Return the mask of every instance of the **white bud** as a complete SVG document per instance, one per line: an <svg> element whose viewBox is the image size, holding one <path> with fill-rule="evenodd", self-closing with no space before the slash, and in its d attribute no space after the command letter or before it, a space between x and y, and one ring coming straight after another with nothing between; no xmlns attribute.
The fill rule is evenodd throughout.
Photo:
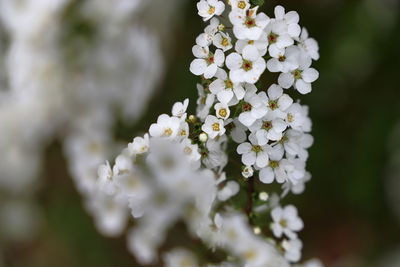
<svg viewBox="0 0 400 267"><path fill-rule="evenodd" d="M263 201L267 201L269 197L268 193L264 192L260 192L259 195L259 199Z"/></svg>
<svg viewBox="0 0 400 267"><path fill-rule="evenodd" d="M261 230L260 227L254 227L253 230L254 234L258 235L261 234Z"/></svg>
<svg viewBox="0 0 400 267"><path fill-rule="evenodd" d="M249 178L253 176L254 172L253 168L250 166L245 166L242 171L242 176L245 178Z"/></svg>
<svg viewBox="0 0 400 267"><path fill-rule="evenodd" d="M199 136L199 140L204 143L205 142L208 140L208 135L206 133L202 132Z"/></svg>

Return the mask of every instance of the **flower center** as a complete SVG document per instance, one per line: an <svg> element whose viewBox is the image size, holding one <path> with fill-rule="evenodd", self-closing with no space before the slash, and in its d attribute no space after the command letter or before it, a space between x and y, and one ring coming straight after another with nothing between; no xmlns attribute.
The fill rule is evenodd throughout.
<svg viewBox="0 0 400 267"><path fill-rule="evenodd" d="M294 120L294 118L292 114L288 113L287 115L287 119L289 123L292 123Z"/></svg>
<svg viewBox="0 0 400 267"><path fill-rule="evenodd" d="M242 111L246 112L247 111L251 111L252 107L251 104L245 102L242 106Z"/></svg>
<svg viewBox="0 0 400 267"><path fill-rule="evenodd" d="M262 150L261 146L257 145L255 145L252 147L252 151L255 151L253 152L258 153L262 151Z"/></svg>
<svg viewBox="0 0 400 267"><path fill-rule="evenodd" d="M285 135L283 135L283 136L279 142L279 143L283 144L289 141L289 138Z"/></svg>
<svg viewBox="0 0 400 267"><path fill-rule="evenodd" d="M292 73L295 79L298 80L302 78L302 71L298 69L292 72Z"/></svg>
<svg viewBox="0 0 400 267"><path fill-rule="evenodd" d="M242 1L238 2L238 3L237 7L241 9L245 9L246 5L245 1Z"/></svg>
<svg viewBox="0 0 400 267"><path fill-rule="evenodd" d="M253 18L247 17L245 21L245 25L249 28L255 27L256 25L255 20Z"/></svg>
<svg viewBox="0 0 400 267"><path fill-rule="evenodd" d="M263 122L262 128L266 130L270 130L272 127L272 122L270 121L267 121Z"/></svg>
<svg viewBox="0 0 400 267"><path fill-rule="evenodd" d="M270 100L268 104L269 108L272 110L274 110L278 108L278 104L276 100Z"/></svg>
<svg viewBox="0 0 400 267"><path fill-rule="evenodd" d="M218 123L213 123L212 126L213 131L220 131L220 124Z"/></svg>
<svg viewBox="0 0 400 267"><path fill-rule="evenodd" d="M252 65L253 65L251 61L247 60L243 60L242 68L246 71L250 71L252 69Z"/></svg>
<svg viewBox="0 0 400 267"><path fill-rule="evenodd" d="M268 40L269 44L273 44L277 42L277 38L280 36L276 34L271 32L268 36Z"/></svg>
<svg viewBox="0 0 400 267"><path fill-rule="evenodd" d="M222 46L227 47L229 44L229 40L227 38L223 38L221 42Z"/></svg>
<svg viewBox="0 0 400 267"><path fill-rule="evenodd" d="M280 225L284 228L285 228L289 225L288 224L287 220L283 219L282 218L279 222Z"/></svg>
<svg viewBox="0 0 400 267"><path fill-rule="evenodd" d="M226 109L220 109L219 111L219 115L224 118L227 116L227 112Z"/></svg>
<svg viewBox="0 0 400 267"><path fill-rule="evenodd" d="M214 14L215 10L215 7L214 6L210 6L208 12L209 16L210 15Z"/></svg>
<svg viewBox="0 0 400 267"><path fill-rule="evenodd" d="M209 55L206 61L207 61L208 66L209 65L213 64L215 60L214 55L215 54L209 53Z"/></svg>
<svg viewBox="0 0 400 267"><path fill-rule="evenodd" d="M180 135L182 136L186 136L187 134L186 130L181 130Z"/></svg>
<svg viewBox="0 0 400 267"><path fill-rule="evenodd" d="M283 62L287 59L286 58L284 55L280 55L282 56L279 56L278 60L281 62Z"/></svg>
<svg viewBox="0 0 400 267"><path fill-rule="evenodd" d="M171 136L173 132L171 128L166 128L164 131L164 135L167 136Z"/></svg>
<svg viewBox="0 0 400 267"><path fill-rule="evenodd" d="M278 166L279 168L279 162L277 161L270 161L269 166L273 169L277 168Z"/></svg>
<svg viewBox="0 0 400 267"><path fill-rule="evenodd" d="M229 80L225 80L225 87L231 89L233 88L233 82L232 81L228 79Z"/></svg>

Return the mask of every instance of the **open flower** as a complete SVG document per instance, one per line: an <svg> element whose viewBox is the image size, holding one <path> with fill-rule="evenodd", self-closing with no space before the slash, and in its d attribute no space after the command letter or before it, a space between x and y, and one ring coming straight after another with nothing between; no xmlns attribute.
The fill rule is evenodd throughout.
<svg viewBox="0 0 400 267"><path fill-rule="evenodd" d="M201 17L203 17L204 22L210 19L215 15L221 15L223 12L225 8L225 4L221 1L215 0L201 0L197 3L198 13Z"/></svg>
<svg viewBox="0 0 400 267"><path fill-rule="evenodd" d="M237 147L237 153L241 155L242 155L242 163L247 166L251 166L254 165L258 167L258 168L262 168L268 165L269 161L268 150L270 149L269 145L260 145L256 137L252 134L250 134L249 139L250 142L245 142L241 144Z"/></svg>
<svg viewBox="0 0 400 267"><path fill-rule="evenodd" d="M209 86L211 93L215 94L220 102L225 104L232 105L237 104L238 100L244 99L245 91L241 83L233 83L229 78L227 74L224 70L220 69L216 74L217 79L212 82Z"/></svg>
<svg viewBox="0 0 400 267"><path fill-rule="evenodd" d="M303 221L299 218L296 207L292 205L289 205L283 208L277 207L272 210L271 214L273 221L271 228L275 236L279 238L284 234L291 239L298 237L296 232L300 231L303 227Z"/></svg>
<svg viewBox="0 0 400 267"><path fill-rule="evenodd" d="M239 82L245 82L253 84L257 82L261 75L264 71L266 67L266 63L255 46L249 45L244 48L242 55L235 53L231 53L226 59L226 64L230 71L230 78L234 83Z"/></svg>
<svg viewBox="0 0 400 267"><path fill-rule="evenodd" d="M286 89L292 86L296 89L299 93L304 94L310 93L312 89L311 83L317 80L319 76L319 72L315 69L310 67L311 65L311 60L300 58L299 68L289 72L283 73L279 76L278 81L279 85Z"/></svg>
<svg viewBox="0 0 400 267"><path fill-rule="evenodd" d="M224 134L226 130L225 131L224 125L224 121L214 116L210 115L208 115L202 127L202 130L206 133L207 133L209 137L213 139L216 137Z"/></svg>
<svg viewBox="0 0 400 267"><path fill-rule="evenodd" d="M230 20L233 25L233 31L235 35L238 39L246 39L255 40L259 39L262 33L264 28L267 26L270 21L269 17L266 14L262 13L257 14L258 6L252 9L248 9L244 14L240 9L233 9L229 16Z"/></svg>
<svg viewBox="0 0 400 267"><path fill-rule="evenodd" d="M213 78L220 66L221 68L225 60L225 56L222 50L217 49L214 54L210 52L208 47L202 47L195 45L192 50L194 55L198 58L193 60L190 66L190 70L193 74L198 75L203 75L207 79Z"/></svg>
<svg viewBox="0 0 400 267"><path fill-rule="evenodd" d="M150 128L149 131L150 135L154 137L166 137L172 139L176 137L178 133L178 131L180 127L180 119L176 117L171 117L166 114L163 114L158 117L157 123L153 123Z"/></svg>
<svg viewBox="0 0 400 267"><path fill-rule="evenodd" d="M261 118L267 114L268 110L267 106L263 104L262 100L259 95L255 94L257 90L255 86L251 84L248 84L244 87L246 87L246 92L242 105L242 111L239 116L239 121L245 126L250 127L256 120Z"/></svg>

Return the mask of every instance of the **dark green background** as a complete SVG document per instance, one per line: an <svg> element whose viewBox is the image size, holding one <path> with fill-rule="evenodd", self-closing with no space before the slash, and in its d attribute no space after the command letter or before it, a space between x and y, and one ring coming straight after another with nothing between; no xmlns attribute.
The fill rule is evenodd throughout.
<svg viewBox="0 0 400 267"><path fill-rule="evenodd" d="M396 148L388 141L396 124L400 123L399 76L400 53L399 48L400 39L399 0L291 0L285 1L267 0L263 10L272 15L273 6L280 3L288 9L300 12L302 26L306 26L313 37L319 41L321 58L314 66L320 71L320 78L313 86L313 92L301 98L302 102L310 106L315 143L311 150L308 168L313 177L304 195L289 198L290 202L298 206L306 227L300 236L305 242L304 254L306 258L316 256L324 260L327 266L351 267L378 266L374 263L386 253L400 244L400 222L396 220L387 202L385 183L387 177L391 151ZM82 208L81 199L68 176L59 145L55 143L47 151L44 176L45 184L39 195L40 203L44 208L45 225L37 239L27 244L16 243L7 248L6 259L10 266L27 267L74 266L81 267L136 266L133 259L125 249L125 238L116 239L104 238L97 233L90 218ZM175 12L178 19L176 29L172 36L172 45L166 50L168 57L167 73L156 95L148 107L146 115L137 125L118 129L118 136L127 140L147 129L150 123L156 120L158 114L169 111L174 102L189 97L193 108L197 93L195 85L199 79L189 72L189 65L192 58L191 49L195 38L203 29L204 25L199 17L193 0L184 0L184 6Z"/></svg>

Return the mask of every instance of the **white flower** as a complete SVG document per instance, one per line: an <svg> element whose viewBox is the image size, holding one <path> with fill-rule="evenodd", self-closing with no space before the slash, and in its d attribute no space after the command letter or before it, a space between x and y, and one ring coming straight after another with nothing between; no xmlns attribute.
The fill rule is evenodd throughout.
<svg viewBox="0 0 400 267"><path fill-rule="evenodd" d="M265 34L266 35L261 38L265 39L269 46L268 50L270 54L277 54L273 52L279 50L280 50L290 46L294 44L294 39L288 34L286 25L283 21L275 20L268 24L268 25L265 29Z"/></svg>
<svg viewBox="0 0 400 267"><path fill-rule="evenodd" d="M296 262L300 260L301 258L301 252L303 245L300 239L296 238L295 239L287 240L286 239L282 241L282 247L285 251L284 255L286 259L290 261L291 262Z"/></svg>
<svg viewBox="0 0 400 267"><path fill-rule="evenodd" d="M233 47L231 40L231 39L228 33L220 32L214 36L213 41L214 46L224 51L225 52Z"/></svg>
<svg viewBox="0 0 400 267"><path fill-rule="evenodd" d="M230 12L229 16L230 20L233 25L233 31L235 35L238 39L244 39L255 40L259 39L264 29L268 24L270 20L268 16L262 12L257 14L258 7L248 10L244 13L239 9L234 9Z"/></svg>
<svg viewBox="0 0 400 267"><path fill-rule="evenodd" d="M223 69L219 69L216 74L217 79L212 82L209 86L210 91L217 96L217 99L222 103L230 105L235 105L239 100L243 99L244 95L245 95L245 91L241 83L233 83L228 77L227 73Z"/></svg>
<svg viewBox="0 0 400 267"><path fill-rule="evenodd" d="M241 144L237 147L237 153L241 155L242 155L242 163L247 166L251 166L254 165L258 167L259 168L263 168L268 165L269 161L268 150L269 152L270 146L268 145L260 145L257 140L255 136L252 134L250 134L249 138L250 144L249 142L245 142Z"/></svg>
<svg viewBox="0 0 400 267"><path fill-rule="evenodd" d="M156 137L165 137L173 139L177 136L180 126L180 119L176 117L171 117L166 114L163 114L158 117L157 123L153 123L150 127L149 132L151 136Z"/></svg>
<svg viewBox="0 0 400 267"><path fill-rule="evenodd" d="M281 147L281 149L284 149L286 153L293 157L298 156L301 160L306 161L308 157L308 153L307 149L311 147L313 143L313 137L309 134L307 134L303 132L292 129L289 129L284 135L277 145Z"/></svg>
<svg viewBox="0 0 400 267"><path fill-rule="evenodd" d="M243 50L243 54L241 55L237 53L231 53L226 59L226 65L230 70L230 78L234 83L241 82L247 82L253 84L257 82L261 75L264 71L266 67L266 63L255 46L251 45L247 45Z"/></svg>
<svg viewBox="0 0 400 267"><path fill-rule="evenodd" d="M271 214L273 221L271 228L274 234L277 238L281 238L283 234L284 234L291 239L297 238L297 232L303 229L303 221L299 218L296 206L289 205L283 208L277 207L272 210Z"/></svg>
<svg viewBox="0 0 400 267"><path fill-rule="evenodd" d="M206 89L201 85L197 83L197 88L199 96L198 100L197 101L197 116L202 120L204 120L209 113L215 99L215 95L207 93Z"/></svg>
<svg viewBox="0 0 400 267"><path fill-rule="evenodd" d="M287 123L281 118L276 116L276 113L268 112L265 116L260 119L256 120L254 124L252 124L249 128L251 132L254 132L257 139L260 144L263 145L268 144L269 140L274 141L280 141L283 135L283 131L285 131L287 127Z"/></svg>
<svg viewBox="0 0 400 267"><path fill-rule="evenodd" d="M143 198L148 192L146 187L142 180L143 178L141 174L139 173L137 169L133 168L128 172L123 172L118 175L115 175L115 182L119 189L122 196L127 197Z"/></svg>
<svg viewBox="0 0 400 267"><path fill-rule="evenodd" d="M253 176L254 172L253 168L250 166L245 166L242 171L242 176L245 178L249 178Z"/></svg>
<svg viewBox="0 0 400 267"><path fill-rule="evenodd" d="M285 73L281 73L278 79L279 85L286 89L291 87L293 85L296 90L302 94L306 94L311 92L312 88L311 83L317 80L319 76L319 72L313 68L310 68L311 60L300 58L299 64L299 68L289 72Z"/></svg>
<svg viewBox="0 0 400 267"><path fill-rule="evenodd" d="M185 114L189 103L189 99L186 99L182 102L176 102L173 106L172 111L172 115L177 117L181 117Z"/></svg>
<svg viewBox="0 0 400 267"><path fill-rule="evenodd" d="M299 63L300 49L296 46L291 46L284 49L271 49L270 54L272 58L268 60L267 65L268 70L271 72L284 72L284 73L292 71L298 68L299 67Z"/></svg>
<svg viewBox="0 0 400 267"><path fill-rule="evenodd" d="M267 93L268 96L264 101L265 97L262 97L264 102L265 101L268 107L270 113L273 113L278 116L286 115L286 110L292 105L293 101L293 100L289 95L285 94L283 94L283 90L279 85L273 84L268 88ZM265 94L261 91L258 95L262 96Z"/></svg>
<svg viewBox="0 0 400 267"><path fill-rule="evenodd" d="M100 190L104 192L109 195L113 195L116 191L115 186L113 179L113 174L112 170L108 161L106 163L98 167L98 183Z"/></svg>
<svg viewBox="0 0 400 267"><path fill-rule="evenodd" d="M148 151L149 145L149 135L147 134L145 134L143 138L141 137L135 137L133 141L133 142L128 144L128 152L129 150L130 155L134 155L146 153Z"/></svg>
<svg viewBox="0 0 400 267"><path fill-rule="evenodd" d="M286 180L294 185L296 185L303 180L306 173L305 168L305 162L301 159L291 157L287 157L289 158L282 160L282 164L286 174Z"/></svg>
<svg viewBox="0 0 400 267"><path fill-rule="evenodd" d="M197 3L198 13L203 18L204 21L211 19L214 15L218 16L222 14L225 8L225 4L221 1L215 0L201 0Z"/></svg>
<svg viewBox="0 0 400 267"><path fill-rule="evenodd" d="M269 164L260 170L259 175L260 181L266 184L270 184L271 183L276 179L278 183L284 183L287 179L287 175L286 175L282 158L283 156L283 151L275 146L270 149L268 154L269 156Z"/></svg>
<svg viewBox="0 0 400 267"><path fill-rule="evenodd" d="M212 18L209 25L205 28L204 33L200 34L196 39L196 44L202 47L207 47L211 45L213 41L215 34L218 32L220 23L218 19L214 17L215 18Z"/></svg>
<svg viewBox="0 0 400 267"><path fill-rule="evenodd" d="M237 182L233 181L230 181L226 183L226 184L218 193L218 199L221 201L225 201L227 200L238 193L240 188Z"/></svg>
<svg viewBox="0 0 400 267"><path fill-rule="evenodd" d="M199 167L200 167L200 162L201 156L199 152L198 145L196 144L192 144L191 140L186 138L181 143L184 155L188 157L189 160L192 164L195 170L196 169Z"/></svg>
<svg viewBox="0 0 400 267"><path fill-rule="evenodd" d="M246 84L245 89L246 87L246 92L242 106L242 113L240 113L238 120L244 125L248 127L252 125L256 120L262 118L266 113L267 115L268 110L267 106L263 104L262 100L259 95L258 95L254 93L258 90L257 89L254 85L250 84Z"/></svg>
<svg viewBox="0 0 400 267"><path fill-rule="evenodd" d="M210 115L208 115L203 125L202 126L202 130L206 133L207 133L210 138L214 139L215 137L223 135L225 132L224 124L223 120L217 118L217 117Z"/></svg>
<svg viewBox="0 0 400 267"><path fill-rule="evenodd" d="M217 103L214 107L214 108L216 112L216 116L221 119L225 120L229 118L230 114L230 110L228 106L228 105L221 103Z"/></svg>
<svg viewBox="0 0 400 267"><path fill-rule="evenodd" d="M235 49L238 53L242 54L245 47L249 45L254 46L255 46L257 50L258 50L261 56L265 56L268 47L268 43L266 40L266 36L265 38L263 34L260 39L256 40L243 39L237 40L236 44L235 45Z"/></svg>
<svg viewBox="0 0 400 267"><path fill-rule="evenodd" d="M299 16L297 12L295 11L291 11L287 13L285 13L285 9L281 6L277 5L279 6L276 6L274 11L276 20L283 21L286 25L287 29L287 33L292 37L297 37L300 35L301 29L299 25L298 24L299 20Z"/></svg>
<svg viewBox="0 0 400 267"><path fill-rule="evenodd" d="M244 14L246 13L246 12L250 7L250 5L249 0L230 0L230 3L233 11L234 9L236 12L240 12Z"/></svg>
<svg viewBox="0 0 400 267"><path fill-rule="evenodd" d="M193 74L198 75L203 75L207 79L213 78L220 66L221 68L225 60L225 56L222 50L217 49L214 54L210 52L208 47L203 47L195 45L192 50L195 57L197 58L193 60L190 66L190 70Z"/></svg>
<svg viewBox="0 0 400 267"><path fill-rule="evenodd" d="M285 120L289 125L291 127L296 130L300 131L309 132L311 131L311 121L309 117L308 116L308 107L306 106L302 106L298 103L293 103L286 111L287 115L285 119Z"/></svg>
<svg viewBox="0 0 400 267"><path fill-rule="evenodd" d="M314 60L318 60L320 56L319 53L319 47L317 42L314 38L309 38L308 30L307 32L306 28L303 28L300 36L298 40L299 44L298 45L301 50L308 56Z"/></svg>

